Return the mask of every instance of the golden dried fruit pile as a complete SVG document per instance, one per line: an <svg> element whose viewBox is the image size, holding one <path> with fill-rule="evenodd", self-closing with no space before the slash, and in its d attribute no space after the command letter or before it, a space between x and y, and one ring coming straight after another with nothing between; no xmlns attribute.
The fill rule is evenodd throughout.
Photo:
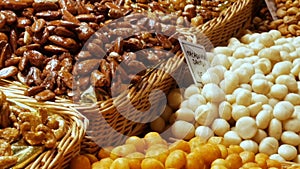
<svg viewBox="0 0 300 169"><path fill-rule="evenodd" d="M86 169L90 168L95 169L103 168L114 169L154 169L173 168L200 169L204 168L223 169L229 168L232 169L257 167L264 168L281 168L281 163L277 161L269 159L269 156L263 153L256 154L252 152L243 150L239 145L224 146L222 137L212 137L207 142L199 137L194 137L189 141L179 140L173 143L169 144L156 132L150 132L143 138L133 136L127 139L125 144L115 147L109 147L101 149L97 155L100 160L95 162L95 158L91 158L90 155L80 155L73 159L71 165L71 169Z"/></svg>

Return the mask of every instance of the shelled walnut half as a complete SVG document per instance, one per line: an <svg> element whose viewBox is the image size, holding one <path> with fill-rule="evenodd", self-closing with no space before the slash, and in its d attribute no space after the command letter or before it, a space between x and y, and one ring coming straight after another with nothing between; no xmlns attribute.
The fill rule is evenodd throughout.
<svg viewBox="0 0 300 169"><path fill-rule="evenodd" d="M66 132L66 123L63 117L59 115L55 114L51 114L47 109L43 108L34 111L24 108L20 105L9 102L6 98L5 94L0 90L0 169L7 168L12 166L16 166L21 167L25 165L32 160L45 149L49 149L54 148L65 134Z"/></svg>

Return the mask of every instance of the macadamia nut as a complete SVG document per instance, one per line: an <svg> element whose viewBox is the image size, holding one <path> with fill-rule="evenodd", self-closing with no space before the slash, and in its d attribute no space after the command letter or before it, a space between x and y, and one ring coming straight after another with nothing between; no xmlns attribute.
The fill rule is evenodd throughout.
<svg viewBox="0 0 300 169"><path fill-rule="evenodd" d="M236 105L236 104L232 106L232 118L236 121L240 118L242 117L249 116L250 116L250 112L247 107L246 107L242 105Z"/></svg>
<svg viewBox="0 0 300 169"><path fill-rule="evenodd" d="M179 108L175 113L178 121L179 120L183 120L189 122L193 122L194 120L194 113L191 109L185 108Z"/></svg>
<svg viewBox="0 0 300 169"><path fill-rule="evenodd" d="M213 121L214 119L218 117L218 112L215 108L214 110L211 104L207 104L205 105L200 105L195 111L195 120L201 125L210 125Z"/></svg>
<svg viewBox="0 0 300 169"><path fill-rule="evenodd" d="M230 125L226 120L219 118L218 118L214 120L211 127L214 132L217 136L223 136L226 132L230 130Z"/></svg>
<svg viewBox="0 0 300 169"><path fill-rule="evenodd" d="M237 93L236 96L236 103L239 105L249 106L251 103L252 96L251 92L247 90L243 90L243 91Z"/></svg>
<svg viewBox="0 0 300 169"><path fill-rule="evenodd" d="M276 77L278 77L280 75L285 75L283 74L287 75L289 74L292 68L292 63L289 61L281 61L283 62L279 62L274 65L272 70L272 74Z"/></svg>
<svg viewBox="0 0 300 169"><path fill-rule="evenodd" d="M296 93L289 93L285 96L284 100L287 101L288 101L294 105L294 106L299 105L300 105L300 94Z"/></svg>
<svg viewBox="0 0 300 169"><path fill-rule="evenodd" d="M267 110L262 110L257 114L256 119L256 123L258 128L261 129L266 129L268 127L269 123L271 120L273 116L272 117L272 112Z"/></svg>
<svg viewBox="0 0 300 169"><path fill-rule="evenodd" d="M275 84L271 87L270 94L271 96L277 99L281 100L288 94L288 90L287 86L286 86L282 84Z"/></svg>
<svg viewBox="0 0 300 169"><path fill-rule="evenodd" d="M271 61L281 61L281 59L280 52L278 50L270 48L265 48L263 49L258 52L258 56L261 58L265 58L270 60Z"/></svg>
<svg viewBox="0 0 300 169"><path fill-rule="evenodd" d="M298 118L292 118L294 119L289 119L284 121L283 124L283 129L287 131L292 131L296 133L300 132L300 119Z"/></svg>
<svg viewBox="0 0 300 169"><path fill-rule="evenodd" d="M286 144L281 145L278 149L278 154L284 158L285 160L289 161L295 159L297 155L297 149L293 146Z"/></svg>
<svg viewBox="0 0 300 169"><path fill-rule="evenodd" d="M274 117L278 119L279 120L283 120L281 121L289 119L292 115L294 111L294 107L293 106L290 102L286 101L281 101L277 103L274 107L273 113Z"/></svg>
<svg viewBox="0 0 300 169"><path fill-rule="evenodd" d="M232 113L231 115L232 109L232 107L230 103L226 101L224 101L220 103L219 106L219 110L218 108L219 112L219 117L228 121L229 120L231 119Z"/></svg>
<svg viewBox="0 0 300 169"><path fill-rule="evenodd" d="M200 94L195 94L193 95L188 98L188 108L189 108L193 111L195 111L196 110L198 106L206 104L206 99Z"/></svg>
<svg viewBox="0 0 300 169"><path fill-rule="evenodd" d="M281 136L281 141L286 144L293 145L291 146L296 146L300 145L300 138L299 134L294 133L296 132L290 131L284 131Z"/></svg>
<svg viewBox="0 0 300 169"><path fill-rule="evenodd" d="M200 94L201 91L200 88L195 85L193 85L189 86L189 87L185 89L184 94L184 98L188 98L193 95L196 94Z"/></svg>
<svg viewBox="0 0 300 169"><path fill-rule="evenodd" d="M256 123L255 119L254 119L250 117L243 117L239 118L236 122L236 126L237 132L240 137L244 139L249 139L255 136L256 133L258 129L258 125L257 127Z"/></svg>
<svg viewBox="0 0 300 169"><path fill-rule="evenodd" d="M187 139L187 140L192 138L193 136L194 138L195 130L194 125L188 122L180 120L177 121L172 125L171 129L173 136L179 139Z"/></svg>
<svg viewBox="0 0 300 169"><path fill-rule="evenodd" d="M278 147L279 147L279 143L278 140L273 137L267 137L265 138L260 142L259 147L259 152L264 153L268 155L271 155L277 153Z"/></svg>
<svg viewBox="0 0 300 169"><path fill-rule="evenodd" d="M241 142L240 145L245 151L250 151L256 154L258 151L258 145L255 141L251 140L245 140Z"/></svg>
<svg viewBox="0 0 300 169"><path fill-rule="evenodd" d="M281 137L282 133L282 127L283 129L281 121L277 120L279 119L273 118L270 122L268 129L268 135L277 139L278 141Z"/></svg>
<svg viewBox="0 0 300 169"><path fill-rule="evenodd" d="M213 83L209 83L209 84L204 85L202 92L201 92L204 97L210 102L221 102L225 100L225 94L223 90L219 88L219 86Z"/></svg>
<svg viewBox="0 0 300 169"><path fill-rule="evenodd" d="M294 92L298 92L298 88L297 81L295 80L296 79L288 75L281 75L277 77L275 81L276 84L282 84L287 86L289 91L293 93Z"/></svg>
<svg viewBox="0 0 300 169"><path fill-rule="evenodd" d="M195 135L201 138L202 139L207 140L214 135L214 134L213 130L206 126L199 126L196 128Z"/></svg>
<svg viewBox="0 0 300 169"><path fill-rule="evenodd" d="M267 80L261 79L255 79L252 83L252 87L253 91L260 94L264 94L264 95L268 94L270 90L270 86Z"/></svg>
<svg viewBox="0 0 300 169"><path fill-rule="evenodd" d="M229 131L225 133L224 136L224 143L228 145L238 145L240 144L242 140L240 136L239 136L237 132L233 131Z"/></svg>

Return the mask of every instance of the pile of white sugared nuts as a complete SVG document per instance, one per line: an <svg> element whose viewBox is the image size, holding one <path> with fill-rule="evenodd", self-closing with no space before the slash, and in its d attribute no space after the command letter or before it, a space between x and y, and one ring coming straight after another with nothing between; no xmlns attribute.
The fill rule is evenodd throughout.
<svg viewBox="0 0 300 169"><path fill-rule="evenodd" d="M176 120L172 127L172 133L174 137L189 139L196 135L207 139L214 135L222 136L223 140L226 145L239 145L246 150L249 150L255 153L262 152L270 155L270 159L275 159L281 161L291 161L300 162L300 119L300 37L290 38L283 38L279 31L273 30L269 32L260 34L257 33L244 35L240 40L235 38L231 38L227 47L216 47L212 53L207 56L212 66L202 76L203 87L201 88L195 85L191 85L184 91L183 96L184 99L179 108L174 114Z"/></svg>

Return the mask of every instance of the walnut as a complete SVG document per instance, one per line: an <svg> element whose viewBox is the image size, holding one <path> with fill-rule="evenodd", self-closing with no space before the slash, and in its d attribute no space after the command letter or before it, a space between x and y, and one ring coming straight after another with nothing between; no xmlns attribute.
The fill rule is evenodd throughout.
<svg viewBox="0 0 300 169"><path fill-rule="evenodd" d="M9 143L2 139L0 139L0 156L9 156L13 155L13 152Z"/></svg>
<svg viewBox="0 0 300 169"><path fill-rule="evenodd" d="M17 163L18 157L12 156L0 156L0 168L7 168Z"/></svg>
<svg viewBox="0 0 300 169"><path fill-rule="evenodd" d="M6 141L10 143L14 142L18 140L20 135L19 130L15 128L7 127L9 128L0 129L0 139L4 139Z"/></svg>

